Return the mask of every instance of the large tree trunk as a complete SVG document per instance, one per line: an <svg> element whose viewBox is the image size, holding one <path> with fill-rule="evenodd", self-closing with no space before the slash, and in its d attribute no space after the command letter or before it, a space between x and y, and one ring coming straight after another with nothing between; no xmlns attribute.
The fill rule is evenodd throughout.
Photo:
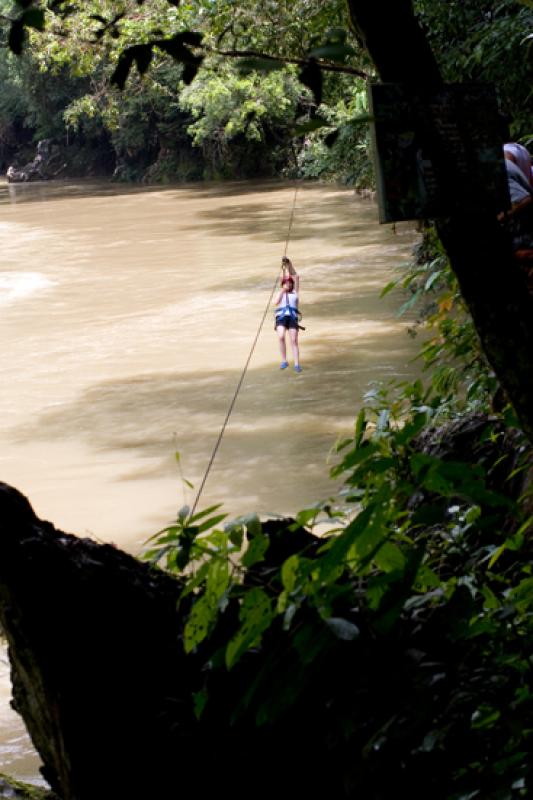
<svg viewBox="0 0 533 800"><path fill-rule="evenodd" d="M507 394L528 437L533 441L533 371L531 367L531 355L533 351L533 300L528 292L525 279L514 257L510 240L493 215L481 212L476 215L456 215L437 221L437 228L463 295L472 316L486 356ZM382 80L431 89L442 84L439 68L413 13L411 0L347 0L353 26L373 60ZM437 173L446 173L453 184L453 164L442 162L446 154L436 150L431 154Z"/></svg>
<svg viewBox="0 0 533 800"><path fill-rule="evenodd" d="M8 641L13 681L14 708L22 715L44 763L43 775L62 800L90 800L164 796L157 793L172 783L175 755L183 744L183 731L194 725L189 703L180 709L180 697L190 699L190 674L178 636L176 601L180 588L179 583L115 548L65 534L37 518L27 500L15 490L0 483L0 621ZM182 729L173 729L169 721L181 719Z"/></svg>

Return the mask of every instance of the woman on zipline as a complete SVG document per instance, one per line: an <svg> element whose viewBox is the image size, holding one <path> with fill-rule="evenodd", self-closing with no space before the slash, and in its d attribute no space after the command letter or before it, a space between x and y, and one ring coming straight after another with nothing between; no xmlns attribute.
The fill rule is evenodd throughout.
<svg viewBox="0 0 533 800"><path fill-rule="evenodd" d="M282 263L283 274L281 280L281 289L274 302L277 306L275 314L275 328L278 335L280 351L282 360L280 366L282 370L288 367L286 348L286 334L288 329L294 364L294 370L299 374L302 370L299 361L299 348L298 344L299 318L298 303L299 277L289 258L283 255Z"/></svg>

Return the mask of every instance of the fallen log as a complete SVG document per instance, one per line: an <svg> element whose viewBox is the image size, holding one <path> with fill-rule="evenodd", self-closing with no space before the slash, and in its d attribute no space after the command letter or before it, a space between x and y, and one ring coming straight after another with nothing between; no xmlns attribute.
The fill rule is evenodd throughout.
<svg viewBox="0 0 533 800"><path fill-rule="evenodd" d="M7 170L6 175L8 183L22 183L49 180L55 178L66 168L66 164L61 161L61 153L58 146L53 143L52 140L46 139L38 142L36 155L32 161L22 166L10 165Z"/></svg>

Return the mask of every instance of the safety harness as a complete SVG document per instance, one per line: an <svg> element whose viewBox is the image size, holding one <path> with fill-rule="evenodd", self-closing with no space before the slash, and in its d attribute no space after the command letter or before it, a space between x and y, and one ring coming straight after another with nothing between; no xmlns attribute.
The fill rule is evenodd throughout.
<svg viewBox="0 0 533 800"><path fill-rule="evenodd" d="M279 319L279 321L286 316L290 316L292 321L296 322L298 330L305 330L305 328L299 324L300 320L303 316L299 309L290 305L286 294L285 296L285 306L281 308L276 309L275 316L275 329Z"/></svg>

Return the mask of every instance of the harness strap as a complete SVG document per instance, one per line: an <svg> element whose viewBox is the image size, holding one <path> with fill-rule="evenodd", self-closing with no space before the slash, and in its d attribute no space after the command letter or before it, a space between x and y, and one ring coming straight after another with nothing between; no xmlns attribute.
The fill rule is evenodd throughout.
<svg viewBox="0 0 533 800"><path fill-rule="evenodd" d="M287 295L285 295L285 306L281 308L276 309L275 314L276 319L286 316L290 315L292 319L296 321L303 316L301 311L296 307L291 306L288 300Z"/></svg>

